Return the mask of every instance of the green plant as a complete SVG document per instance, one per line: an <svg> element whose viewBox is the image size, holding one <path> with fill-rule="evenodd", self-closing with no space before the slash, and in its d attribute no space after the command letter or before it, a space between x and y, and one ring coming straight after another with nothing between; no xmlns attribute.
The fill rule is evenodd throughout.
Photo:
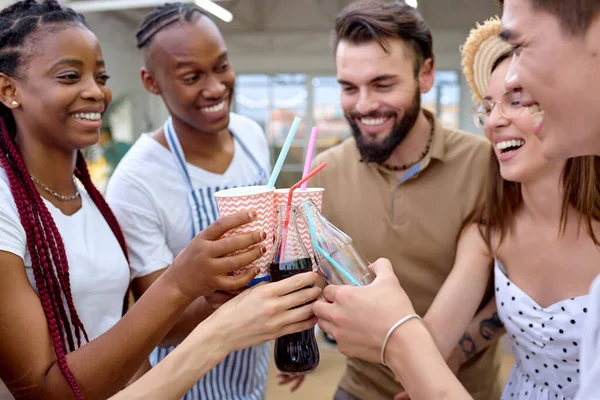
<svg viewBox="0 0 600 400"><path fill-rule="evenodd" d="M102 128L108 128L114 131L112 124L112 116L117 113L125 106L129 103L130 98L129 94L125 93L114 99L112 101L105 113L102 120Z"/></svg>

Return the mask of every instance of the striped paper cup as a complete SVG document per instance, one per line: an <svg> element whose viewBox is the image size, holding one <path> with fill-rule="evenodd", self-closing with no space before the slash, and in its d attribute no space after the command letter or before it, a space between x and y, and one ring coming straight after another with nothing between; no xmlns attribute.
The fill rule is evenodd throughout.
<svg viewBox="0 0 600 400"><path fill-rule="evenodd" d="M257 218L250 223L227 232L224 237L232 236L257 231L266 231L268 238L258 245L266 246L267 252L258 259L246 267L235 271L233 275L239 275L251 268L260 267L260 272L253 281L253 284L263 281L269 281L269 267L274 255L274 228L275 224L274 199L274 189L269 189L265 186L250 186L223 190L215 193L214 195L217 201L217 205L221 216L227 216L241 211L254 210L257 214Z"/></svg>

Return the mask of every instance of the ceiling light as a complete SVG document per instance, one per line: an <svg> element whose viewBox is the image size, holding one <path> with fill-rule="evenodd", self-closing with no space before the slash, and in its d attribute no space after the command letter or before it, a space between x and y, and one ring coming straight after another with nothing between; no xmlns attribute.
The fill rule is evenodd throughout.
<svg viewBox="0 0 600 400"><path fill-rule="evenodd" d="M77 1L65 4L69 7L78 12L86 13L97 12L115 11L142 8L150 8L164 4L166 0L98 0L94 1ZM214 1L208 0L183 0L184 3L194 3L199 7L218 18L226 22L231 22L233 18L232 13L226 9L218 5Z"/></svg>
<svg viewBox="0 0 600 400"><path fill-rule="evenodd" d="M233 20L233 16L231 12L210 0L195 0L195 4L201 8L212 14L218 18L226 22L230 22Z"/></svg>

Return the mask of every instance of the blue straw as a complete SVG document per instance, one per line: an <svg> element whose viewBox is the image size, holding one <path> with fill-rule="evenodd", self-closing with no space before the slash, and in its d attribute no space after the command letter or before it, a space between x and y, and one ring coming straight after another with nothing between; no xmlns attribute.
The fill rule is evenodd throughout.
<svg viewBox="0 0 600 400"><path fill-rule="evenodd" d="M357 286L361 286L361 284L345 270L323 249L319 245L316 239L316 233L315 231L311 213L309 210L308 204L305 204L304 207L306 211L306 215L308 220L309 229L313 246L318 252L346 278L352 285Z"/></svg>
<svg viewBox="0 0 600 400"><path fill-rule="evenodd" d="M267 185L267 189L274 189L276 181L284 163L286 158L295 136L297 130L300 123L301 119L297 117L295 117L289 132L280 152L279 156L273 169L271 176Z"/></svg>

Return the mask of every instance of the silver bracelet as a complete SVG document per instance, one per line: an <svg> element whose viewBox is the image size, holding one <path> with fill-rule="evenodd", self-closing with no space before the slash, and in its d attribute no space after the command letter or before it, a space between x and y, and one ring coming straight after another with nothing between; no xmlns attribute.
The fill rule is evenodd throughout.
<svg viewBox="0 0 600 400"><path fill-rule="evenodd" d="M393 332L399 327L403 324L411 319L415 318L421 320L420 316L416 314L411 314L401 319L391 327L386 336L383 342L381 350L381 361L382 365L387 366L385 362L385 352L387 344Z"/></svg>

